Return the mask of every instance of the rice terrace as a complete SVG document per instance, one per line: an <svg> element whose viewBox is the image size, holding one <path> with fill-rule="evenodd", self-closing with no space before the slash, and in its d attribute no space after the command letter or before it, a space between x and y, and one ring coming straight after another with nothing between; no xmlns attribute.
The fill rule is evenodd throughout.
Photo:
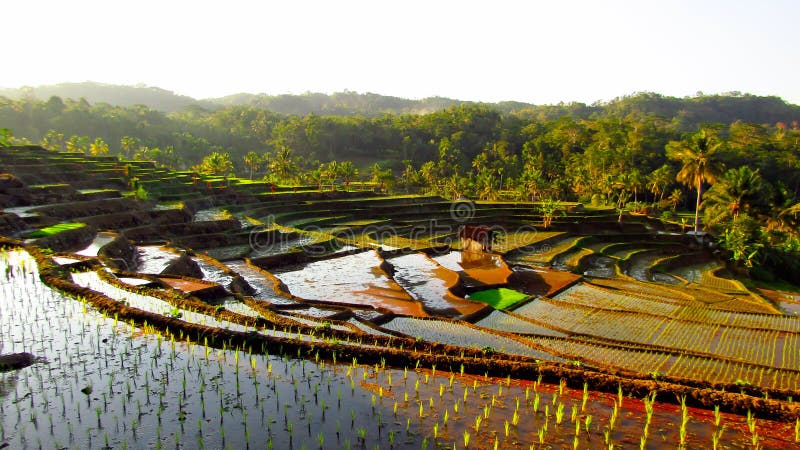
<svg viewBox="0 0 800 450"><path fill-rule="evenodd" d="M539 202L450 200L434 195L385 195L376 183L348 183L321 190L318 186L289 186L167 169L151 162L46 150L35 145L0 148L3 246L0 315L0 445L11 448L690 448L791 448L799 443L800 320L782 304L736 279L697 235L687 234L679 223L631 213L620 223L617 210L564 202L548 212Z"/></svg>

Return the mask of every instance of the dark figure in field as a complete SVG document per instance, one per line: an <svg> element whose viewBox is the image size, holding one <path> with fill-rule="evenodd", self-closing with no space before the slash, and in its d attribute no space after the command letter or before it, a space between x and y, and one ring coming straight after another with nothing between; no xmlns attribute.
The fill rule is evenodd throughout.
<svg viewBox="0 0 800 450"><path fill-rule="evenodd" d="M462 225L459 231L459 235L461 242L462 251L473 252L488 252L492 251L493 231L488 227L484 226Z"/></svg>

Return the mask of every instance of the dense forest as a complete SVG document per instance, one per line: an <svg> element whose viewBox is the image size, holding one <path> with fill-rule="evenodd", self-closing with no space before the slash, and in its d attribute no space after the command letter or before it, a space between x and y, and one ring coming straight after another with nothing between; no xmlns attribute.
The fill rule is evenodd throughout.
<svg viewBox="0 0 800 450"><path fill-rule="evenodd" d="M14 100L0 96L0 128L9 129L11 143L38 143L49 149L149 159L169 167L268 179L278 183L318 184L354 180L372 180L395 192L429 192L453 198L580 201L587 205L618 208L622 221L624 211L656 213L669 220L677 209L703 211L701 224L719 236L723 247L739 265L758 271L756 262L769 260L786 268L785 255L797 253L797 207L800 190L800 109L777 98L737 94L680 99L644 93L601 104L513 105L457 104L425 114L348 115L345 111L375 105L378 110L388 104L380 98L347 93L325 97L339 115L285 114L266 109L268 102L234 105L209 108L194 104L167 114L142 105L122 106L56 97L40 100L30 96ZM361 106L347 99L362 96Z"/></svg>

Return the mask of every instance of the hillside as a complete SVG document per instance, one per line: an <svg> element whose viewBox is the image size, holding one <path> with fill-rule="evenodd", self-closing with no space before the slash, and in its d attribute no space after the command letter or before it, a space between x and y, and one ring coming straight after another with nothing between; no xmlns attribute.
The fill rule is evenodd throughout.
<svg viewBox="0 0 800 450"><path fill-rule="evenodd" d="M214 104L178 94L160 88L141 85L132 86L105 84L93 82L82 82L78 83L63 83L52 85L6 89L0 88L0 96L18 99L28 96L41 100L46 100L53 96L75 99L85 98L90 104L105 103L117 106L130 106L138 104L145 105L152 109L167 112L173 112L182 110L189 106L198 105L208 108L213 108Z"/></svg>
<svg viewBox="0 0 800 450"><path fill-rule="evenodd" d="M313 114L324 116L355 116L376 117L388 114L425 114L442 110L455 106L475 105L489 108L505 114L513 113L529 119L554 120L564 116L579 118L598 118L612 116L657 116L675 122L679 129L689 129L703 123L731 123L738 120L749 123L770 124L800 120L800 106L790 104L775 96L759 96L734 92L723 94L678 98L647 92L619 97L608 102L597 102L591 105L577 102L548 105L537 105L514 101L483 103L437 97L416 100L370 93L347 91L330 94L308 92L300 95L290 94L276 95L241 93L210 99L196 99L156 87L112 85L93 82L84 82L6 89L0 89L0 96L17 100L27 96L44 101L52 96L75 99L84 98L91 104L106 103L116 106L144 105L153 110L169 113L182 111L197 106L210 110L241 106L267 110L278 114L303 116Z"/></svg>

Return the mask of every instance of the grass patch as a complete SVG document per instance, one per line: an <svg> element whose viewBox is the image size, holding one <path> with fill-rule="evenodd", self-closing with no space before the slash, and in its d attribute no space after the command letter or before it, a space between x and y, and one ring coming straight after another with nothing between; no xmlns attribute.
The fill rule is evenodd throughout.
<svg viewBox="0 0 800 450"><path fill-rule="evenodd" d="M528 298L528 295L508 288L497 288L476 292L467 296L468 299L482 302L488 304L496 309L505 309L518 303Z"/></svg>
<svg viewBox="0 0 800 450"><path fill-rule="evenodd" d="M27 238L39 238L51 236L66 231L78 229L87 226L83 223L61 223L38 230L30 233L25 236Z"/></svg>

